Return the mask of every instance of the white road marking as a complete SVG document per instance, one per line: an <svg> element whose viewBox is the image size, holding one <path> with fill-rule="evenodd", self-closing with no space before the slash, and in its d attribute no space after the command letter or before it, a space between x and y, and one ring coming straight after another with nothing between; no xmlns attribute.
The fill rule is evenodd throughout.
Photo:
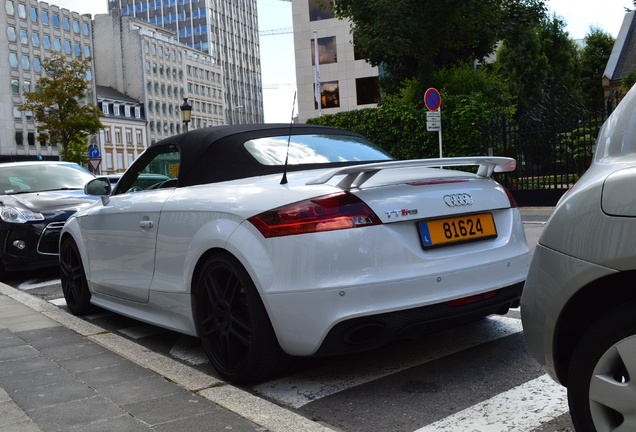
<svg viewBox="0 0 636 432"><path fill-rule="evenodd" d="M414 432L446 432L465 431L494 432L511 432L535 429L542 424L568 412L567 396L565 388L557 384L546 374L461 411L455 414L421 428Z"/></svg>
<svg viewBox="0 0 636 432"><path fill-rule="evenodd" d="M60 279L53 279L55 280L46 281L35 283L30 281L26 281L22 283L18 286L18 289L26 291L38 288L50 286L62 283Z"/></svg>
<svg viewBox="0 0 636 432"><path fill-rule="evenodd" d="M344 360L326 367L320 368L270 381L255 387L257 393L287 406L299 408L311 402L336 393L449 355L484 343L508 336L522 331L521 320L499 316L492 316L482 321L427 336L420 345L414 344L401 345L392 350L385 350L354 363L349 360Z"/></svg>
<svg viewBox="0 0 636 432"><path fill-rule="evenodd" d="M49 300L49 304L50 303L59 307L61 307L66 306L66 302L64 298L60 298Z"/></svg>
<svg viewBox="0 0 636 432"><path fill-rule="evenodd" d="M173 347L170 352L170 355L191 365L199 365L208 363L209 360L198 340L195 338L185 336L180 338L178 342Z"/></svg>
<svg viewBox="0 0 636 432"><path fill-rule="evenodd" d="M144 324L140 324L142 325L123 328L118 330L118 332L127 336L133 339L139 339L144 337L151 336L167 331L161 328Z"/></svg>

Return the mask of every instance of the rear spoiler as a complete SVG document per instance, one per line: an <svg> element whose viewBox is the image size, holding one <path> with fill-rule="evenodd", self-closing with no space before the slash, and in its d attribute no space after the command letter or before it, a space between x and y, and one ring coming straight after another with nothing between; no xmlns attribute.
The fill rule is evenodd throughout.
<svg viewBox="0 0 636 432"><path fill-rule="evenodd" d="M380 171L386 169L421 167L469 166L474 165L479 166L477 173L478 176L486 178L490 177L494 172L508 172L513 171L516 167L516 162L514 158L500 157L458 157L454 158L438 158L411 160L382 162L358 165L332 169L317 177L307 182L306 185L315 185L324 184L336 176L344 175L344 178L336 185L343 189L347 189L359 187Z"/></svg>

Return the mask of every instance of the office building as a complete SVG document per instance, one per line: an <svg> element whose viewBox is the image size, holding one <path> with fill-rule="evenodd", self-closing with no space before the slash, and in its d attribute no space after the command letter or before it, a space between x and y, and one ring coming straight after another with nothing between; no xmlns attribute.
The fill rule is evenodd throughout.
<svg viewBox="0 0 636 432"><path fill-rule="evenodd" d="M292 0L292 7L296 72L296 79L298 91L298 122L304 122L310 118L317 117L322 114L330 114L362 108L376 107L380 96L377 67L373 67L356 53L350 30L351 22L335 18L325 2L318 0ZM319 93L320 105L318 105L315 85L317 75L320 81ZM318 45L318 71L316 67L315 41Z"/></svg>
<svg viewBox="0 0 636 432"><path fill-rule="evenodd" d="M148 134L149 144L184 131L182 123L180 107L186 97L192 108L192 117L189 125L190 129L226 124L223 96L222 70L208 54L190 48L176 41L170 31L130 16L121 16L116 9L108 14L96 15L94 21L94 33L99 36L94 40L96 75L97 84L114 90L143 104L145 118L148 123ZM106 136L100 141L106 144Z"/></svg>
<svg viewBox="0 0 636 432"><path fill-rule="evenodd" d="M126 16L132 16L170 31L178 42L205 53L222 68L225 118L228 124L247 123L260 123L264 122L259 42L256 0L108 0L108 11L119 10Z"/></svg>
<svg viewBox="0 0 636 432"><path fill-rule="evenodd" d="M41 63L43 59L51 57L55 54L62 53L70 59L93 57L91 19L90 15L83 15L43 2L32 0L1 0L4 4L0 9L0 105L0 161L32 160L37 158L58 160L60 148L57 143L38 142L38 133L32 113L19 111L19 106L25 101L24 93L34 91L37 82L44 74ZM87 101L95 104L95 91L94 70L90 69L87 75L89 86ZM95 144L95 137L91 137L91 142Z"/></svg>

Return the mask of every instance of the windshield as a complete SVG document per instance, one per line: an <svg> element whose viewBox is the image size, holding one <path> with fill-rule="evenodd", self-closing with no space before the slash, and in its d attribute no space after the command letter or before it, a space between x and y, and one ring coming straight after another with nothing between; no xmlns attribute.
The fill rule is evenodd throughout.
<svg viewBox="0 0 636 432"><path fill-rule="evenodd" d="M322 135L312 134L310 135L298 135L258 138L250 140L245 143L245 147L258 162L264 165L284 165L287 156L289 165L317 164L326 163L392 160L390 156L374 144L360 137L345 135Z"/></svg>
<svg viewBox="0 0 636 432"><path fill-rule="evenodd" d="M7 164L6 166L0 165L0 193L5 194L16 194L56 190L83 189L85 184L89 181L94 178L90 173L79 166L74 164L48 164L43 162L34 164L18 165Z"/></svg>

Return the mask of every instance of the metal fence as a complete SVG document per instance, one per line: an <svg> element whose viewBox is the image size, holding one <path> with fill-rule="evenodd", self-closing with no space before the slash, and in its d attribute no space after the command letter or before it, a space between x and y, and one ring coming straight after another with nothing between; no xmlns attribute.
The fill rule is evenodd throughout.
<svg viewBox="0 0 636 432"><path fill-rule="evenodd" d="M587 170L592 160L598 133L606 117L606 113L590 113L580 106L566 89L556 88L550 91L533 112L516 121L512 121L503 114L493 116L484 135L490 154L513 157L517 160L517 168L514 172L498 175L497 179L508 188L520 206L551 206L556 204L558 200L578 179Z"/></svg>

